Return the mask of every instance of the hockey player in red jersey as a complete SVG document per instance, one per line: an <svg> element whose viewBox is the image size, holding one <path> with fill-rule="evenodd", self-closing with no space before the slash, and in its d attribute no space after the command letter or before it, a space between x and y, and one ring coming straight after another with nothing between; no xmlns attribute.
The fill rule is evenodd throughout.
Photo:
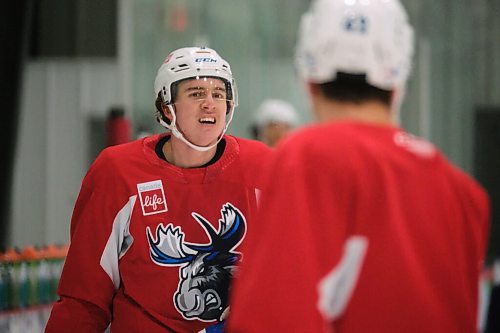
<svg viewBox="0 0 500 333"><path fill-rule="evenodd" d="M489 202L484 190L472 179L453 165L429 142L405 132L394 121L410 69L413 47L412 29L408 23L406 13L398 0L316 0L302 19L297 50L298 72L304 80L317 124L300 130L283 141L272 158L269 186L265 187L257 226L248 233L243 249L245 257L233 291L232 309L228 324L229 333L304 332L436 333L477 332L478 287L489 226Z"/></svg>
<svg viewBox="0 0 500 333"><path fill-rule="evenodd" d="M171 53L159 69L154 85L158 120L169 132L105 149L92 165L84 179L71 221L71 244L58 289L60 300L55 303L45 332L103 332L109 327L112 332L221 332L228 309L229 286L240 258L240 245L244 240L248 224L253 223L261 187L261 174L271 150L260 142L242 139L225 134L237 104L237 92L229 64L212 49L193 47L179 49Z"/></svg>

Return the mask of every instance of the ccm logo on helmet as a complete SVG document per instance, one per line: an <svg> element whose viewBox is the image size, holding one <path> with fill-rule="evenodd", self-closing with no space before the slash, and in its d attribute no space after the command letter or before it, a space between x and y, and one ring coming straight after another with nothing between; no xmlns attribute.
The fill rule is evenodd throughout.
<svg viewBox="0 0 500 333"><path fill-rule="evenodd" d="M217 60L212 58L206 57L204 58L197 58L196 57L195 62L199 63L197 62L208 62L213 63L217 62Z"/></svg>

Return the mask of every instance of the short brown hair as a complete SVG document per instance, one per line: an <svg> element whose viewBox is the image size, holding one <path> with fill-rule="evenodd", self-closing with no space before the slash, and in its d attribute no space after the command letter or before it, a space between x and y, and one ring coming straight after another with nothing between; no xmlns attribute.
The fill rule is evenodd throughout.
<svg viewBox="0 0 500 333"><path fill-rule="evenodd" d="M378 101L389 106L391 102L391 97L392 91L378 88L371 85L367 82L365 74L348 74L338 72L335 80L320 84L319 85L321 91L327 98L343 102L351 102L357 104L368 101Z"/></svg>

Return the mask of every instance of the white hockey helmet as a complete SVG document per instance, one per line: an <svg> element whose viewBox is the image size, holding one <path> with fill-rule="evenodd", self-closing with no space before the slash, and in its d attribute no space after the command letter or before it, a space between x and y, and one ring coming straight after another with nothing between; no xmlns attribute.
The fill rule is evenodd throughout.
<svg viewBox="0 0 500 333"><path fill-rule="evenodd" d="M299 121L298 119L297 112L293 105L286 101L278 99L267 99L260 104L256 112L255 122L260 129L269 123L274 122L284 123L289 125L293 127L297 126Z"/></svg>
<svg viewBox="0 0 500 333"><path fill-rule="evenodd" d="M296 65L300 76L305 80L315 83L323 83L335 80L337 73L341 72L349 74L364 74L368 83L380 89L389 90L396 88L403 88L410 73L413 50L413 28L409 25L406 12L398 0L315 0L312 4L310 10L303 15L299 31L296 53Z"/></svg>
<svg viewBox="0 0 500 333"><path fill-rule="evenodd" d="M155 99L160 94L163 101L170 108L173 118L171 122L166 121L161 113L157 112L157 118L161 125L170 130L176 137L180 139L193 149L200 151L205 151L212 148L221 140L227 129L233 117L234 109L238 103L238 97L237 90L229 64L215 50L205 47L188 47L178 49L170 53L158 70L154 85ZM204 77L211 77L221 79L226 86L228 103L227 110L226 124L217 142L213 145L205 147L198 146L187 140L181 132L177 129L175 109L173 105L175 102L173 89L175 84L183 80L192 78L196 79Z"/></svg>
<svg viewBox="0 0 500 333"><path fill-rule="evenodd" d="M188 78L205 77L213 77L221 79L228 85L228 97L234 101L235 107L237 104L237 92L232 73L229 65L215 50L204 47L188 47L178 49L170 53L159 68L154 84L155 98L161 90L163 102L172 103L172 84Z"/></svg>

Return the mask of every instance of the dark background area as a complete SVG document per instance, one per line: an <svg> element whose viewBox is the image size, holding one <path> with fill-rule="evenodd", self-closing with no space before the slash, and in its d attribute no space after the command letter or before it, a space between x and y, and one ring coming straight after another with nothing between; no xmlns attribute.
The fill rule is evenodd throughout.
<svg viewBox="0 0 500 333"><path fill-rule="evenodd" d="M0 58L0 96L3 110L0 114L0 141L3 147L0 169L0 251L6 247L8 226L11 215L10 211L14 162L17 144L18 128L20 113L20 95L22 84L23 67L28 58L55 58L116 57L117 51L117 0L16 0L4 2L0 15L0 43L1 47Z"/></svg>
<svg viewBox="0 0 500 333"><path fill-rule="evenodd" d="M487 258L490 264L494 258L500 258L500 159L500 107L480 107L476 110L475 119L474 161L474 173L476 178L486 189L490 197L491 203L491 231Z"/></svg>

